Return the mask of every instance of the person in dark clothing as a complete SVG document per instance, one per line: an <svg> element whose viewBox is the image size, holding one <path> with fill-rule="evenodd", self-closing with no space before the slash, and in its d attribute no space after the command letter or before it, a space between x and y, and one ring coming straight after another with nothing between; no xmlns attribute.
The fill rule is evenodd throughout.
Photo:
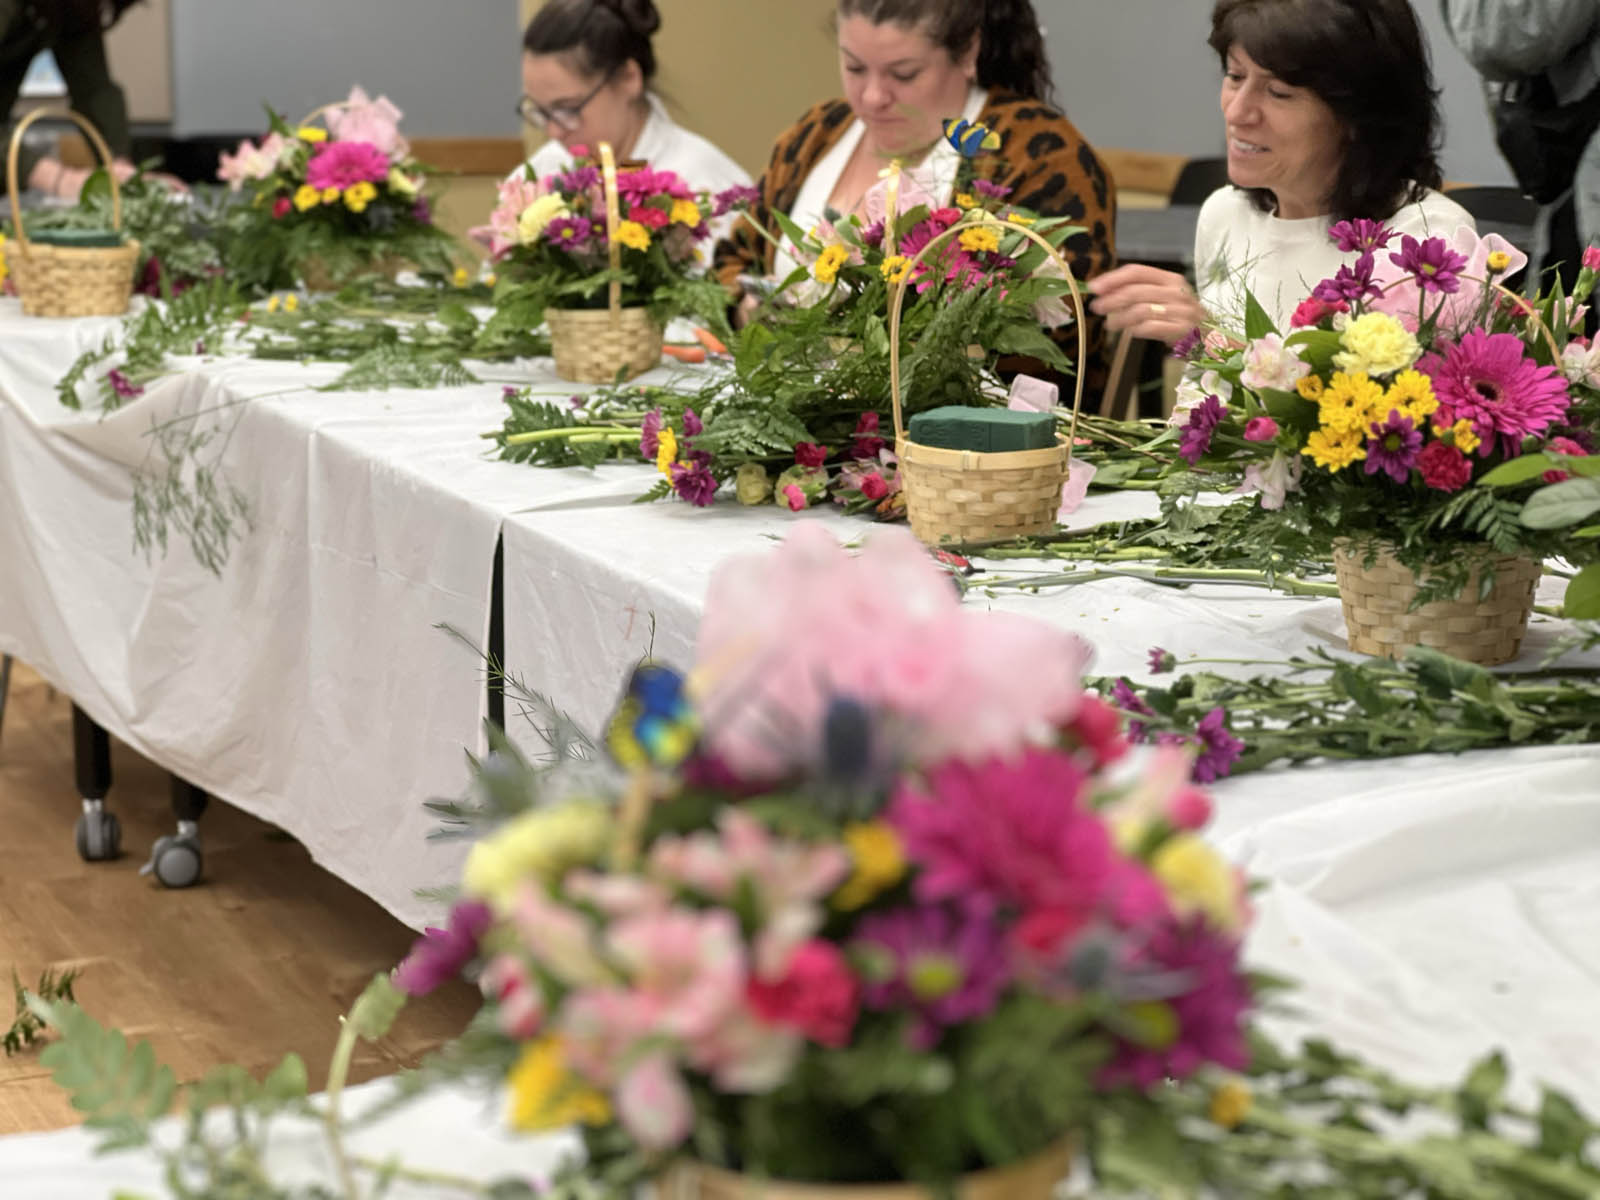
<svg viewBox="0 0 1600 1200"><path fill-rule="evenodd" d="M6 120L9 145L9 120L30 64L39 53L51 50L68 89L71 106L100 130L114 156L113 170L124 180L136 170L130 159L131 141L124 93L110 74L103 34L138 0L0 0L0 119ZM18 173L24 187L65 199L75 199L91 172L71 167L52 156L33 154L24 146Z"/></svg>

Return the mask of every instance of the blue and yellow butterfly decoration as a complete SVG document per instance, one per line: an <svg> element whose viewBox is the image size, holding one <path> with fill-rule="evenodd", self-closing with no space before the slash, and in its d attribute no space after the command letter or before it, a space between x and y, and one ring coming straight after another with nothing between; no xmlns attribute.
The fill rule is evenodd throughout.
<svg viewBox="0 0 1600 1200"><path fill-rule="evenodd" d="M635 667L618 707L606 729L606 745L619 765L630 771L652 768L669 771L681 765L695 749L701 728L689 695L685 675L662 664L646 661Z"/></svg>
<svg viewBox="0 0 1600 1200"><path fill-rule="evenodd" d="M949 144L965 158L974 158L983 153L997 151L1001 145L1001 137L981 123L956 118L944 121L944 135Z"/></svg>

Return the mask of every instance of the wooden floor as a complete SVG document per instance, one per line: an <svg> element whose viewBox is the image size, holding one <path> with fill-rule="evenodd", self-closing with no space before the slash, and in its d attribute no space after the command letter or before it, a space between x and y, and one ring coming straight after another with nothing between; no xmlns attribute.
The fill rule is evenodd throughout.
<svg viewBox="0 0 1600 1200"><path fill-rule="evenodd" d="M112 863L84 864L74 850L73 827L80 805L73 782L70 705L19 663L0 737L0 983L0 1032L11 1021L10 973L13 967L30 987L44 967L81 969L77 998L97 1018L154 1043L158 1056L188 1081L217 1064L236 1061L259 1076L291 1049L301 1054L320 1090L342 1014L375 972L388 969L404 956L413 935L378 906L313 864L304 848L271 827L215 802L201 824L207 878L196 888L172 892L137 874L155 838L173 832L166 775L119 744L113 747L114 783L108 804L122 821L124 857ZM393 1073L461 1031L476 1008L475 995L463 984L410 1006L383 1044L358 1048L352 1081ZM75 1114L32 1052L0 1060L0 1135L74 1124Z"/></svg>

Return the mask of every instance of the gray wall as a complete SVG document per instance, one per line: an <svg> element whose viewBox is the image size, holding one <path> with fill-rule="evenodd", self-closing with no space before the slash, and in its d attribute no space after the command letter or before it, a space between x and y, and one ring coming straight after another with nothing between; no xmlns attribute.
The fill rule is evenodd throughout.
<svg viewBox="0 0 1600 1200"><path fill-rule="evenodd" d="M1211 0L1034 0L1046 33L1060 101L1090 142L1115 147L1207 157L1223 153L1223 135L1218 106L1220 72L1206 40L1210 27ZM1436 0L1417 0L1416 5L1429 37L1446 126L1443 162L1446 179L1476 183L1510 183L1510 175L1496 151L1475 73L1445 35Z"/></svg>
<svg viewBox="0 0 1600 1200"><path fill-rule="evenodd" d="M371 95L386 94L405 112L404 131L411 136L515 136L521 127L513 109L519 92L518 0L172 0L173 131L179 136L256 131L264 128L264 101L294 121L317 105L344 98L350 85L360 83Z"/></svg>

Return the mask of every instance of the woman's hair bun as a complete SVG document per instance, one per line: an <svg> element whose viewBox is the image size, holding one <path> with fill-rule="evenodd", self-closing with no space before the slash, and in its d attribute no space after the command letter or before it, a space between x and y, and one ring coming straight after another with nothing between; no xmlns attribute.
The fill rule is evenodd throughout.
<svg viewBox="0 0 1600 1200"><path fill-rule="evenodd" d="M605 0L606 5L614 10L624 21L634 33L642 37L651 37L661 26L661 17L653 0Z"/></svg>

